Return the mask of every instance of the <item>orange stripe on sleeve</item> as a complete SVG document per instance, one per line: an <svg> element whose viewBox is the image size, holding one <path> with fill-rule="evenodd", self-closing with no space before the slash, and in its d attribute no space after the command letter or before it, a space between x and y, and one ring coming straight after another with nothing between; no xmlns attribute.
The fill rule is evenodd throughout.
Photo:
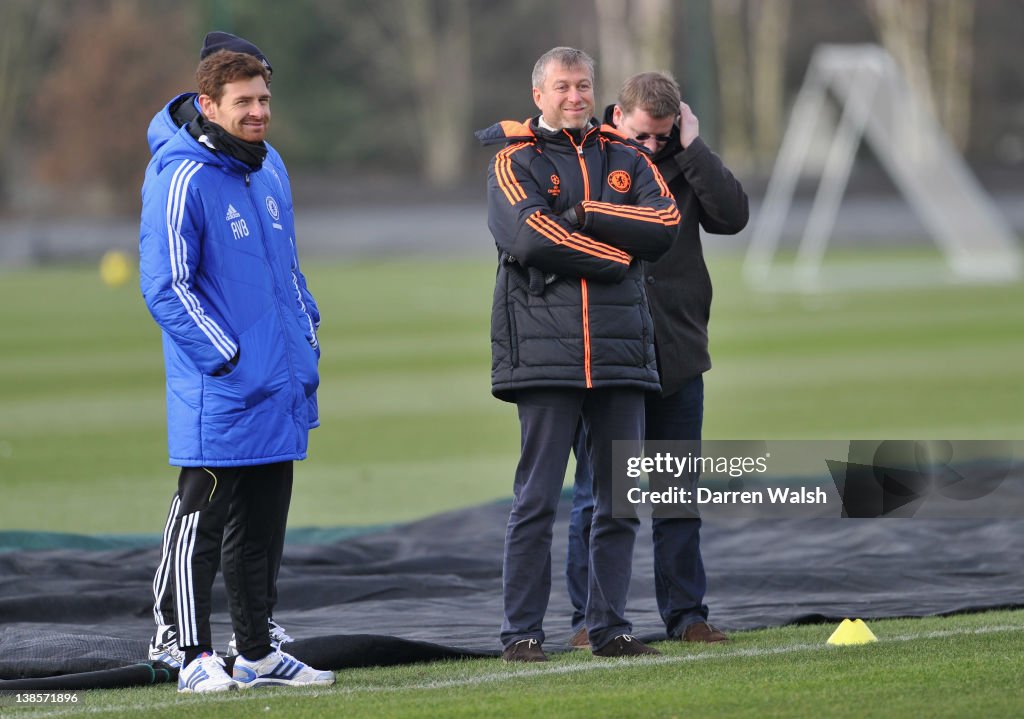
<svg viewBox="0 0 1024 719"><path fill-rule="evenodd" d="M526 194L516 177L513 170L511 156L517 151L527 145L527 143L519 143L505 148L496 155L495 162L496 176L499 186L512 206L526 199Z"/></svg>
<svg viewBox="0 0 1024 719"><path fill-rule="evenodd" d="M618 261L623 261L628 264L632 258L625 252L605 243L600 242L580 233L570 233L559 225L552 219L543 215L538 211L536 215L539 221L549 228L549 230L560 237L577 245L586 246L607 256Z"/></svg>
<svg viewBox="0 0 1024 719"><path fill-rule="evenodd" d="M544 217L539 210L527 218L526 223L539 234L556 244L566 246L589 255L628 265L632 259L629 255L613 247L599 243L576 233L570 235L563 227Z"/></svg>
<svg viewBox="0 0 1024 719"><path fill-rule="evenodd" d="M510 204L514 206L518 200L512 193L510 187L507 177L505 166L505 158L498 156L495 160L495 175L499 189L501 190Z"/></svg>
<svg viewBox="0 0 1024 719"><path fill-rule="evenodd" d="M575 247L587 248L586 252L591 250L595 253L599 253L604 257L628 265L632 260L631 256L627 253L612 246L598 241L579 233L570 233L550 218L543 215L538 212L536 215L539 222L543 224L552 232L561 238L567 243Z"/></svg>
<svg viewBox="0 0 1024 719"><path fill-rule="evenodd" d="M558 235L553 233L538 222L534 221L534 215L526 221L534 230L554 243L560 245L565 246L592 256L623 264L629 264L628 260L623 258L620 254L613 254L591 246L587 243L579 242L580 236Z"/></svg>
<svg viewBox="0 0 1024 719"><path fill-rule="evenodd" d="M663 197L672 197L668 187L656 166L646 154L641 154L641 155L651 169Z"/></svg>
<svg viewBox="0 0 1024 719"><path fill-rule="evenodd" d="M518 192L515 187L515 182L514 177L510 177L511 173L507 156L499 155L496 159L495 164L497 180L500 188L510 203L514 205L521 200Z"/></svg>
<svg viewBox="0 0 1024 719"><path fill-rule="evenodd" d="M514 171L512 156L513 154L526 145L524 143L523 145L517 146L516 149L506 154L506 165L507 171L513 185L514 190L520 201L526 199L526 194L522 186L516 177Z"/></svg>
<svg viewBox="0 0 1024 719"><path fill-rule="evenodd" d="M678 210L674 205L670 208L662 210L646 207L641 207L589 201L584 201L582 205L586 211L655 223L659 223L669 226L678 224L680 217Z"/></svg>
<svg viewBox="0 0 1024 719"><path fill-rule="evenodd" d="M501 160L502 175L507 193L509 194L511 203L515 204L526 199L525 193L515 176L511 158L506 154Z"/></svg>

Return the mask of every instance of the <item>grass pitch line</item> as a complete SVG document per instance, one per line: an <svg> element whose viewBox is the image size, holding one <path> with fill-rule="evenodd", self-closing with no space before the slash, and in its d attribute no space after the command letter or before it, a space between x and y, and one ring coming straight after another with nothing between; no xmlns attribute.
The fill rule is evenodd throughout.
<svg viewBox="0 0 1024 719"><path fill-rule="evenodd" d="M799 643L770 648L747 648L718 651L714 650L696 654L655 656L650 658L605 660L584 663L558 664L520 670L510 670L448 680L437 680L412 684L369 685L361 687L346 687L335 685L334 689L284 689L268 692L258 690L206 696L196 695L175 695L174 704L183 706L262 701L284 696L298 696L307 697L349 695L364 693L385 693L470 687L528 678L555 676L614 670L638 666L653 666L692 663L733 658L760 658L806 651L845 651L844 647L830 647L824 641L817 643ZM878 644L883 644L995 633L1024 631L1024 625L991 625L978 627L879 637ZM144 712L153 706L151 702L111 702L101 706L83 706L78 708L39 713L27 712L23 715L38 718L86 715L120 710Z"/></svg>
<svg viewBox="0 0 1024 719"><path fill-rule="evenodd" d="M558 665L516 671L486 674L458 679L435 681L392 687L341 688L346 693L386 691L444 689L498 682L525 677L542 677L610 670L636 666L653 666L733 658L755 658L813 650L842 651L840 647L831 647L822 642L812 644L806 643L787 645L771 648L748 648L731 650L702 652L698 654L653 656L649 658L605 660L593 663ZM968 635L978 635L1010 631L1024 631L1024 625L996 625L971 629L951 630L938 630L919 634L897 635L878 639L880 644L909 641L921 639L935 639Z"/></svg>

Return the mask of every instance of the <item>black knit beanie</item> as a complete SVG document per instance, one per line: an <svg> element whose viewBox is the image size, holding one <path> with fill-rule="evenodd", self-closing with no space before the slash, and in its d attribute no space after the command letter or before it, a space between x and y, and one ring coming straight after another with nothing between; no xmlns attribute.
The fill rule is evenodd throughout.
<svg viewBox="0 0 1024 719"><path fill-rule="evenodd" d="M200 60L218 51L225 50L247 54L256 57L272 75L273 69L271 63L258 47L244 39L229 33L221 31L212 31L206 35L200 54Z"/></svg>

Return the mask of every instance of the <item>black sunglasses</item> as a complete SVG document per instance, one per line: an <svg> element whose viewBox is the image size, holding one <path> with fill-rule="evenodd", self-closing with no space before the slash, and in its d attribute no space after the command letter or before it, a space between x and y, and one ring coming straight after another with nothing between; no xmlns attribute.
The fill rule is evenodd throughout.
<svg viewBox="0 0 1024 719"><path fill-rule="evenodd" d="M658 143L668 143L672 138L668 135L655 135L648 133L638 133L633 139L638 142L644 142L653 137Z"/></svg>

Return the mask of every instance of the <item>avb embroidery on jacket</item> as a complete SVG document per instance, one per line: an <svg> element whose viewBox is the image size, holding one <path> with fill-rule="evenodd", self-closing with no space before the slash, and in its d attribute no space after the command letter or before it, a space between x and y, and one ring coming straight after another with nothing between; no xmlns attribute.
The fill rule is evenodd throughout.
<svg viewBox="0 0 1024 719"><path fill-rule="evenodd" d="M625 193L630 189L631 183L631 178L629 174L622 170L616 170L609 174L607 180L610 187L620 193Z"/></svg>
<svg viewBox="0 0 1024 719"><path fill-rule="evenodd" d="M241 216L239 212L234 208L232 204L229 204L224 220L229 221L233 237L236 240L249 236L250 232L245 220Z"/></svg>

